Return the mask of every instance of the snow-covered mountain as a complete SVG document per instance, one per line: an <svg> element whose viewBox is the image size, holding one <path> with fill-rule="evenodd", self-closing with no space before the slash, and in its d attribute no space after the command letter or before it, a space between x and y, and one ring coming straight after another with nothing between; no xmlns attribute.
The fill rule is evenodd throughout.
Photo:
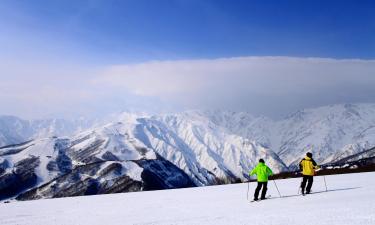
<svg viewBox="0 0 375 225"><path fill-rule="evenodd" d="M0 116L0 146L3 146L12 144L16 144L27 141L33 139L49 137L56 136L62 136L71 135L89 128L98 123L96 121L89 119L80 118L71 120L61 119L28 120L24 120L14 116Z"/></svg>
<svg viewBox="0 0 375 225"><path fill-rule="evenodd" d="M370 162L375 163L375 147L364 151L362 151L357 153L340 159L339 160L334 162L334 164L353 163L363 162L367 164Z"/></svg>
<svg viewBox="0 0 375 225"><path fill-rule="evenodd" d="M182 169L195 180L198 185L214 183L215 179L225 178L233 181L237 179L243 179L248 177L248 171L255 166L260 158L264 158L267 162L273 168L276 173L286 169L285 165L274 152L252 140L230 133L225 129L217 125L209 120L201 114L196 112L186 112L184 113L167 115L148 118L138 119L139 124L136 136L143 142L147 144L149 148L155 149L156 152Z"/></svg>
<svg viewBox="0 0 375 225"><path fill-rule="evenodd" d="M283 119L275 121L265 117L256 117L250 114L242 112L238 113L232 112L212 111L200 112L217 125L226 129L230 132L254 141L276 152L286 165L291 166L298 162L308 150L312 152L316 161L322 164L338 160L347 156L375 147L375 104L340 104L316 108L301 110L294 113Z"/></svg>
<svg viewBox="0 0 375 225"><path fill-rule="evenodd" d="M230 134L198 114L191 113L139 118L131 117L122 118L121 122L110 123L102 127L91 129L69 138L49 138L37 139L23 144L4 147L0 149L1 163L0 188L10 189L11 182L5 183L11 178L15 171L28 171L22 180L29 180L30 187L40 187L34 190L34 194L26 193L33 198L38 198L40 193L45 197L61 196L55 190L66 190L65 184L68 178L72 184L79 182L84 187L89 188L88 177L98 183L103 180L107 182L109 178L99 176L101 172L114 163L120 164L120 168L135 168L136 173L123 169L117 172L117 177L126 176L130 173L136 177L142 177L142 168L150 168L151 163L145 164L139 160L156 160L169 162L182 172L171 172L178 170L170 166L163 171L170 176L164 176L163 181L171 183L170 187L178 187L182 180L186 187L190 178L195 185L208 185L248 178L248 171L256 165L259 158L263 158L271 165L275 172L287 169L275 153L252 141L236 135ZM79 178L75 180L69 177L77 173ZM155 164L154 169L162 171L162 167ZM109 177L113 180L116 176L111 173ZM97 167L90 168L94 163ZM91 169L86 171L82 167ZM22 200L25 195L20 196ZM189 179L183 176L188 175ZM15 183L19 182L15 179Z"/></svg>
<svg viewBox="0 0 375 225"><path fill-rule="evenodd" d="M84 132L70 138L58 138L54 137L39 139L17 145L13 145L0 148L0 198L14 195L30 189L17 197L22 200L50 197L59 197L92 194L110 193L195 186L190 178L182 170L163 158L136 139L132 135L136 127L130 123L123 127L121 123L114 123L100 128Z"/></svg>
<svg viewBox="0 0 375 225"><path fill-rule="evenodd" d="M275 121L269 118L262 116L255 116L247 112L235 112L231 111L211 110L205 111L197 111L196 113L200 115L223 129L226 129L228 133L232 133L242 137L248 138L255 141L265 147L270 148L273 140Z"/></svg>
<svg viewBox="0 0 375 225"><path fill-rule="evenodd" d="M277 135L280 141L273 143L275 150L287 165L296 163L303 154L307 151L312 151L316 160L320 163L326 163L339 160L341 158L375 147L375 104L345 104L343 105L334 105L313 109L309 109L296 112L284 120L277 123Z"/></svg>
<svg viewBox="0 0 375 225"><path fill-rule="evenodd" d="M1 117L0 136L10 145L0 148L0 191L20 188L32 190L19 197L25 199L32 198L76 195L92 191L93 186L97 193L108 193L114 190L141 190L156 186L165 188L215 184L235 181L248 178L248 171L256 165L259 158L264 158L269 166L276 172L292 168L304 155L307 151L312 151L317 162L321 164L336 161L366 150L375 147L375 104L343 104L303 110L294 113L284 119L276 121L262 116L254 116L245 112L211 111L189 111L180 113L150 116L145 114L124 113L113 115L105 120L95 123L84 122L68 123L62 120L34 121L26 121L11 117ZM75 189L81 192L68 192ZM65 183L72 183L68 188ZM19 186L20 182L27 186Z"/></svg>

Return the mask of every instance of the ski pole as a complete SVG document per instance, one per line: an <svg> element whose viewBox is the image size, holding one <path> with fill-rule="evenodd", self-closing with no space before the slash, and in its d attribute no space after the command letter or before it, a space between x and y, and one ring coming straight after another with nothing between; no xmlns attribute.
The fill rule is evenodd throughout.
<svg viewBox="0 0 375 225"><path fill-rule="evenodd" d="M323 175L324 181L326 192L328 191L326 181L325 175L324 177Z"/></svg>
<svg viewBox="0 0 375 225"><path fill-rule="evenodd" d="M281 198L282 197L279 190L277 185L274 179L273 181L275 186L277 190L280 197Z"/></svg>
<svg viewBox="0 0 375 225"><path fill-rule="evenodd" d="M249 181L246 183L248 183L247 188L247 199L249 202Z"/></svg>

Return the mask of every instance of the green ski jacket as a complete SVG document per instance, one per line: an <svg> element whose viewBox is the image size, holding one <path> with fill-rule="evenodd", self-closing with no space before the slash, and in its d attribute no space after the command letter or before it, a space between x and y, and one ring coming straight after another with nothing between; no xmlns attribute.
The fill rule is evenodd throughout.
<svg viewBox="0 0 375 225"><path fill-rule="evenodd" d="M264 163L258 163L258 165L250 172L249 176L256 175L257 177L257 181L260 182L266 182L268 181L268 177L273 174L272 170Z"/></svg>

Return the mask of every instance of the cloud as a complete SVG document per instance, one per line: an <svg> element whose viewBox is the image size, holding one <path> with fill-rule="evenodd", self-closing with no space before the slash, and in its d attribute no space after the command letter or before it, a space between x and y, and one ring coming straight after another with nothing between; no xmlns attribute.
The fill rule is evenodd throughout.
<svg viewBox="0 0 375 225"><path fill-rule="evenodd" d="M157 97L169 102L180 103L186 107L205 108L215 107L236 110L246 110L275 115L281 113L287 113L298 108L337 103L365 101L375 101L375 95L372 90L375 85L375 60L371 60L316 58L272 57L240 57L234 58L169 61L154 61L145 63L129 65L117 65L111 66L102 71L92 82L110 87L123 88L136 95Z"/></svg>
<svg viewBox="0 0 375 225"><path fill-rule="evenodd" d="M276 117L282 116L302 108L319 106L329 104L354 102L375 102L375 60L341 60L324 58L262 57L240 57L232 58L169 61L154 61L137 64L113 65L100 67L96 66L63 64L55 64L27 63L22 61L12 64L0 63L0 114L13 114L28 118L34 118L58 115L101 115L121 110L154 111L152 112L188 109L221 109L237 111L244 111Z"/></svg>
<svg viewBox="0 0 375 225"><path fill-rule="evenodd" d="M32 62L21 60L20 61L0 62L0 115L14 115L29 119L51 117L76 117L82 115L92 117L103 116L115 112L125 110L158 112L164 108L173 108L165 104L157 98L140 96L132 94L125 89L92 84L91 80L97 75L99 70L97 66L80 65L63 62L58 63L49 61L38 61Z"/></svg>

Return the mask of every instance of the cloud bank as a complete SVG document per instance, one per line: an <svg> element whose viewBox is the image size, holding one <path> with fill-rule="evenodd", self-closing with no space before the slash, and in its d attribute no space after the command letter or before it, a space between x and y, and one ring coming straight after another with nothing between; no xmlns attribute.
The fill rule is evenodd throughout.
<svg viewBox="0 0 375 225"><path fill-rule="evenodd" d="M325 58L264 57L239 57L233 58L169 61L158 61L129 65L117 65L106 68L91 82L96 85L100 84L115 88L122 88L135 95L156 97L168 102L178 103L187 108L221 108L229 110L244 110L266 115L275 116L283 115L297 109L322 105L350 102L375 102L375 95L373 89L375 85L375 60L361 60L353 59L341 60Z"/></svg>
<svg viewBox="0 0 375 225"><path fill-rule="evenodd" d="M323 58L263 57L240 57L230 58L169 61L154 61L136 64L99 66L79 65L48 64L48 65L32 63L22 65L18 64L0 63L0 114L10 114L28 118L42 117L59 115L98 115L123 110L150 111L155 112L194 109L222 109L236 111L247 111L257 114L261 114L273 117L281 117L301 108L313 107L330 104L366 102L375 102L375 60L359 60L354 59L342 60Z"/></svg>

